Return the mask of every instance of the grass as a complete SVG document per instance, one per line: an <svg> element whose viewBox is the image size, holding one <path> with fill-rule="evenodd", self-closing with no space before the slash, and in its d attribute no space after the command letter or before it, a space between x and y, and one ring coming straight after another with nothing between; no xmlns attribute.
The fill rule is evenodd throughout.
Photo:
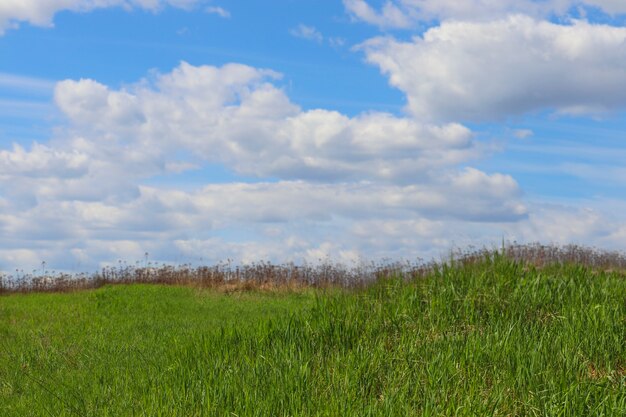
<svg viewBox="0 0 626 417"><path fill-rule="evenodd" d="M626 415L626 280L621 272L605 272L575 263L535 266L508 256L485 253L468 261L436 266L411 279L390 274L368 286L345 289L299 289L230 291L161 285L120 285L79 292L47 294L17 294L0 297L0 415L15 416L423 416L619 416Z"/></svg>

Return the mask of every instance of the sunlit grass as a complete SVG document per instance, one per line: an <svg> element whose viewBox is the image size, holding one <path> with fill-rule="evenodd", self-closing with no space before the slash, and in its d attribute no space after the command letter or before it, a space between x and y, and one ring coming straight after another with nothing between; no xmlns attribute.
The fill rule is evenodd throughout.
<svg viewBox="0 0 626 417"><path fill-rule="evenodd" d="M160 285L107 286L96 290L64 294L35 294L0 296L0 415L17 416L137 416L376 416L441 415L560 416L626 416L626 279L617 272L602 272L574 264L540 268L492 253L469 262L434 267L426 274L413 279L385 278L366 288L224 291Z"/></svg>

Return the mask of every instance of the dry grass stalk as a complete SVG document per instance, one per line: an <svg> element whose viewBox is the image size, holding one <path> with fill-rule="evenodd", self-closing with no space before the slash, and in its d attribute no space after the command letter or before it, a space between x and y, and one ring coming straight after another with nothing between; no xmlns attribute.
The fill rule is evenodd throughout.
<svg viewBox="0 0 626 417"><path fill-rule="evenodd" d="M209 266L194 267L190 265L171 266L148 263L144 266L132 266L120 262L117 267L107 267L94 274L37 273L27 274L17 271L15 275L0 275L0 294L39 292L65 292L98 288L105 285L128 284L154 284L188 286L217 289L224 291L230 291L294 289L330 287L359 287L380 279L401 276L408 280L422 277L443 263L420 262L373 263L349 267L328 262L316 265L274 264L263 262L234 267L230 262ZM523 245L514 243L505 246L499 251L486 248L452 252L449 260L445 262L467 264L479 262L487 257L497 255L540 268L556 264L573 264L599 271L626 272L626 255L620 252L610 252L576 245L560 246L536 244Z"/></svg>

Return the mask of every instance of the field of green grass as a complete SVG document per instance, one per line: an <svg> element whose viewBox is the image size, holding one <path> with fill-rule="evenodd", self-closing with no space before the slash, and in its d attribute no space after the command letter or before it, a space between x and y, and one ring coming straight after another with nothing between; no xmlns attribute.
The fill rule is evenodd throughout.
<svg viewBox="0 0 626 417"><path fill-rule="evenodd" d="M233 292L161 285L116 285L83 292L42 294L17 294L0 296L0 416L500 416L626 416L626 279L623 274L596 272L581 266L532 267L494 254L479 261L455 266L442 266L423 277L408 281L389 278L362 289L312 289Z"/></svg>

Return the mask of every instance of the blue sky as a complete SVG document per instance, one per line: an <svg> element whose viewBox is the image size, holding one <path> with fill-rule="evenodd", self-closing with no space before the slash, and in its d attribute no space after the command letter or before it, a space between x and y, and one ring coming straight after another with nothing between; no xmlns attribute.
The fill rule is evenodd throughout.
<svg viewBox="0 0 626 417"><path fill-rule="evenodd" d="M0 271L31 270L43 263L56 270L88 271L120 261L135 262L148 252L152 260L171 263L263 260L309 262L327 258L348 263L366 259L407 259L437 257L456 247L492 245L507 241L582 244L620 250L626 245L626 148L624 141L626 94L626 6L611 0L504 0L496 4L482 0L315 1L311 0L261 2L182 0L24 0L19 10L10 0L0 3Z"/></svg>

